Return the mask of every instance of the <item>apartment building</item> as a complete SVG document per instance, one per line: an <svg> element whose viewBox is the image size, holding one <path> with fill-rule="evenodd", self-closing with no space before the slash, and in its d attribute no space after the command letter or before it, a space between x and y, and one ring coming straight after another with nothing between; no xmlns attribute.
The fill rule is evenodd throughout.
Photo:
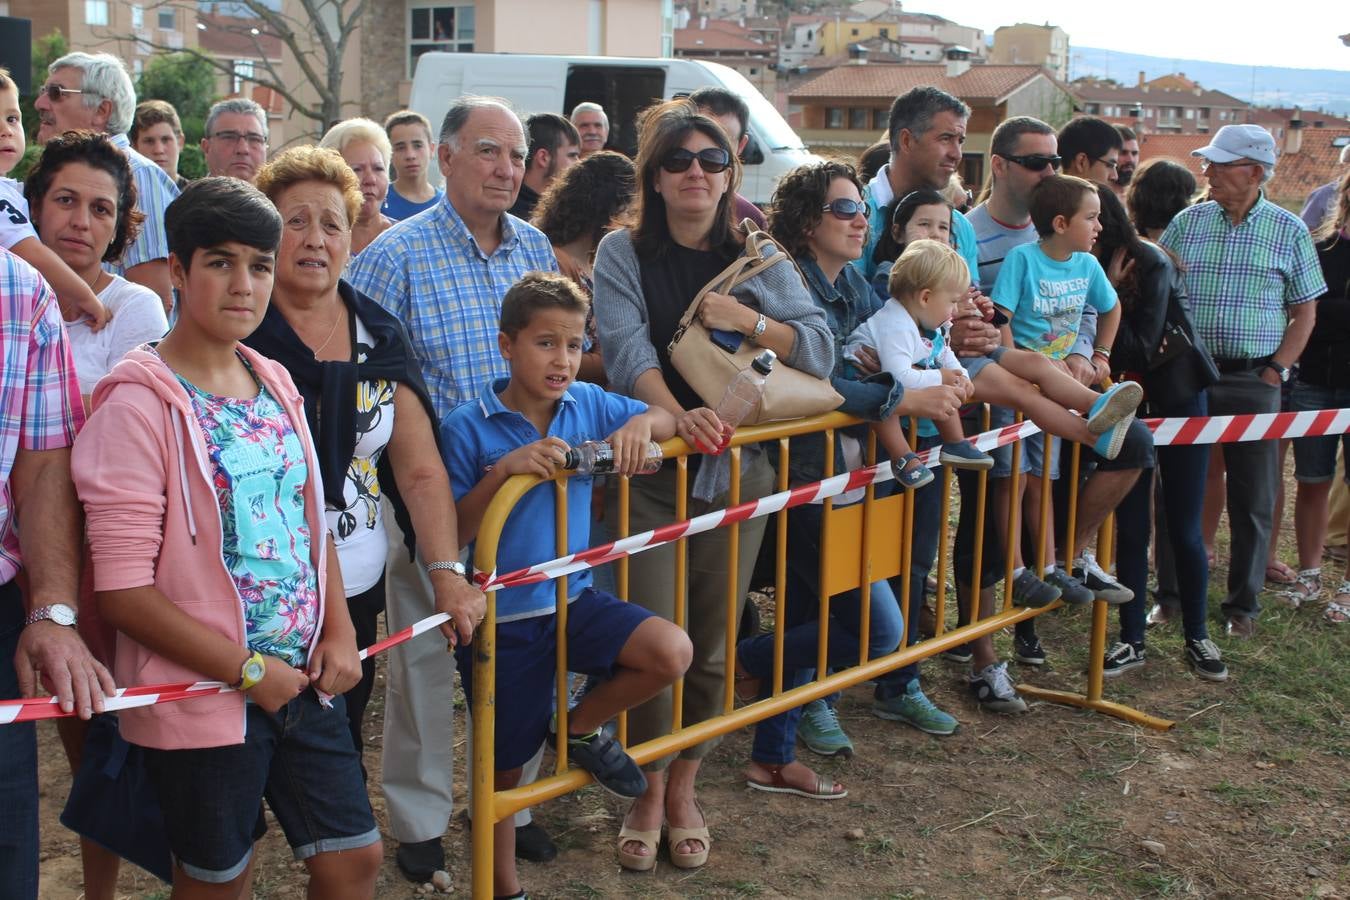
<svg viewBox="0 0 1350 900"><path fill-rule="evenodd" d="M989 61L994 64L1007 65L1033 65L1042 66L1049 70L1056 79L1067 83L1069 76L1070 42L1068 34L1060 27L1047 23L1043 25L1019 23L1014 25L1000 27L995 30L993 45L989 55Z"/></svg>
<svg viewBox="0 0 1350 900"><path fill-rule="evenodd" d="M1224 125L1248 121L1249 104L1221 91L1205 89L1181 73L1168 74L1146 82L1144 73L1140 71L1137 83L1131 87L1095 79L1080 79L1071 86L1084 113L1140 126L1144 131L1168 134L1209 134Z"/></svg>

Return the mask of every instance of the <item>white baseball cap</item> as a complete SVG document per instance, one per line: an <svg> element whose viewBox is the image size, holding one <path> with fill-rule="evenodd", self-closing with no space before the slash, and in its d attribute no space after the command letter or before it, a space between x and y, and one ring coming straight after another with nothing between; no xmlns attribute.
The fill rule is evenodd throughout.
<svg viewBox="0 0 1350 900"><path fill-rule="evenodd" d="M1202 157L1216 163L1228 163L1243 159L1270 165L1276 164L1276 146L1272 134L1261 126L1253 124L1224 125L1214 136L1209 145L1192 151L1192 156Z"/></svg>

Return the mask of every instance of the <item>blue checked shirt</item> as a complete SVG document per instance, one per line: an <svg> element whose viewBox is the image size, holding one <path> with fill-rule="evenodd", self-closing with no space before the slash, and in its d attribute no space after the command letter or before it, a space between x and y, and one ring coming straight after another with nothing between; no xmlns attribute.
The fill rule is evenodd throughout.
<svg viewBox="0 0 1350 900"><path fill-rule="evenodd" d="M1204 202L1180 211L1159 240L1181 260L1196 330L1217 359L1251 359L1270 355L1279 348L1288 320L1287 307L1314 300L1328 292L1309 232L1299 217L1261 197L1242 221L1234 225L1216 201Z"/></svg>
<svg viewBox="0 0 1350 900"><path fill-rule="evenodd" d="M127 246L119 262L106 264L105 268L111 273L124 276L127 270L144 263L167 258L169 254L164 219L166 207L181 194L178 186L163 169L131 147L128 137L124 134L109 135L109 141L127 154L137 192L137 208L146 216L136 241Z"/></svg>
<svg viewBox="0 0 1350 900"><path fill-rule="evenodd" d="M349 280L354 287L374 299L406 325L438 415L442 419L459 404L476 399L483 384L510 374L498 348L497 339L501 301L510 286L524 274L533 271L557 272L557 262L550 244L539 230L508 214L502 214L502 241L491 255L484 254L447 197L441 203L387 229L351 262Z"/></svg>

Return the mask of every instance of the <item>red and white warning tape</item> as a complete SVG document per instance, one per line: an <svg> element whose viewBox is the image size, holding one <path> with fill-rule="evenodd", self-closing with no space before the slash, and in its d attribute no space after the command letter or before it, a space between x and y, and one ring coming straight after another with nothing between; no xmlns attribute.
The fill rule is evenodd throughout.
<svg viewBox="0 0 1350 900"><path fill-rule="evenodd" d="M476 579L486 592L543 582L641 552L720 527L815 502L892 478L888 463L881 463L628 537L501 575L477 574ZM1143 420L1153 430L1155 446L1195 445L1342 434L1350 432L1350 408L1319 411ZM232 690L218 681L145 686L121 689L104 701L109 711L183 700ZM0 724L66 717L53 697L0 701ZM1029 420L989 431L971 439L980 450L989 450L1038 433L1040 428ZM361 659L383 652L445 622L449 616L437 613L361 651ZM940 449L934 448L921 456L927 466L937 465Z"/></svg>

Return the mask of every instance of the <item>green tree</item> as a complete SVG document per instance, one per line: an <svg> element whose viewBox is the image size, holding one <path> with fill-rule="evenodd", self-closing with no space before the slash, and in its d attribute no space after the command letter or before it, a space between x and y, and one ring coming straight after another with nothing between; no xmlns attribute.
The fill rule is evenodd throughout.
<svg viewBox="0 0 1350 900"><path fill-rule="evenodd" d="M209 62L194 54L181 52L153 56L145 67L136 84L137 100L158 99L167 102L175 108L182 122L187 145L195 145L203 135L204 120L215 97L215 69Z"/></svg>

